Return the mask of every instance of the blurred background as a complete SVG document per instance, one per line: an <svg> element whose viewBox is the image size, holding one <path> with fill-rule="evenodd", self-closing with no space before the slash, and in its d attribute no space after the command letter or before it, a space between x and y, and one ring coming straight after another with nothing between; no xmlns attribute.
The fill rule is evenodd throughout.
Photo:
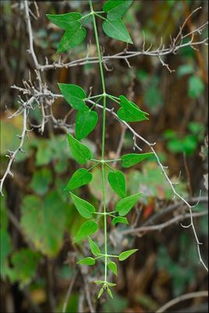
<svg viewBox="0 0 209 313"><path fill-rule="evenodd" d="M116 232L109 226L114 251L129 248L139 248L139 253L120 265L118 278L114 278L117 283L114 293L114 299L104 299L96 303L95 298L97 287L88 281L103 274L103 265L82 270L76 265L77 255L88 253L87 246L74 246L71 239L83 221L76 212L64 187L72 174L78 168L76 163L71 159L64 130L49 117L43 134L39 133L43 111L34 103L28 117L28 128L32 130L26 136L23 153L19 153L12 169L15 176L6 179L1 200L1 312L9 313L44 312L60 312L69 286L73 280L73 286L66 312L90 312L88 301L89 294L96 312L154 312L169 300L186 293L207 289L207 273L199 262L194 237L190 229L184 229L177 223L160 231L145 232L139 236L123 236L119 233L129 228L125 225L118 226ZM163 59L174 72L170 73L157 57L141 56L129 59L129 65L123 60L114 60L107 64L106 79L108 92L117 96L125 94L150 115L149 122L133 124L133 128L151 142L157 142L156 149L163 163L167 165L170 178L177 183L176 188L187 199L192 201L200 196L201 200L194 210L198 212L207 210L207 156L208 152L207 125L208 108L207 103L208 74L207 45L201 45L194 49L187 47L180 49L176 55L168 55ZM36 87L38 83L31 54L27 53L29 46L23 1L1 1L1 107L1 161L0 176L2 177L7 167L8 159L5 155L18 147L19 141L17 137L22 131L23 118L21 114L9 120L8 117L18 109L20 97L27 99L19 90L10 87L14 85L25 88L23 81L32 81ZM186 17L195 9L202 6L186 23L184 32L189 33L207 20L208 2L201 0L151 0L136 0L124 19L135 44L130 50L142 50L144 37L148 48L152 43L154 49L158 48L162 39L166 48L177 34ZM130 224L144 225L158 213L172 205L176 200L156 163L149 161L126 171L129 193L144 192L146 197L129 217ZM63 32L48 21L45 14L65 13L71 11L88 12L87 1L65 1L47 1L37 2L37 7L31 2L30 9L38 18L31 16L35 51L40 64L44 64L46 56L50 63L57 60L56 49ZM51 91L59 94L57 82L77 84L87 91L92 85L94 94L100 93L100 84L97 64L68 68L54 69L42 72L42 79ZM122 131L124 135L122 154L133 152L133 136L128 130L124 130L112 116L108 115L106 156L111 159L116 154ZM79 195L98 205L101 198L100 173L95 169L94 178L89 187L80 189ZM207 305L204 297L179 303L167 312L207 312ZM63 120L73 127L74 114L67 116L70 106L60 97L52 104L53 116L58 120ZM207 255L207 244L208 224L207 215L194 220L200 240L205 244L200 248L205 261ZM101 41L105 55L118 53L127 47L124 43L109 39L101 33ZM100 157L101 130L99 126L85 141ZM63 55L65 62L86 57L87 46L84 44ZM180 204L176 209L156 220L154 224L160 224L183 212ZM96 54L91 28L87 39L92 42L88 50L91 56ZM113 207L116 200L109 189L109 206ZM200 41L207 37L207 28L195 38ZM98 233L97 241L102 243L102 234ZM141 148L148 149L143 143L139 143ZM101 0L95 4L101 9Z"/></svg>

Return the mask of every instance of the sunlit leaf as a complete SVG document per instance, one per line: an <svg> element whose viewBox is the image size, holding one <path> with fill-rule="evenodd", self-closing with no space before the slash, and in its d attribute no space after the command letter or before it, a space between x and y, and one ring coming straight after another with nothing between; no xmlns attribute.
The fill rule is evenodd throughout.
<svg viewBox="0 0 209 313"><path fill-rule="evenodd" d="M101 253L101 251L98 245L90 238L89 239L89 243L90 249L93 255L96 256L100 255Z"/></svg>
<svg viewBox="0 0 209 313"><path fill-rule="evenodd" d="M85 200L82 199L78 197L72 193L71 192L71 197L74 204L80 215L88 219L88 218L92 218L93 215L92 215L95 211L95 207L91 204Z"/></svg>
<svg viewBox="0 0 209 313"><path fill-rule="evenodd" d="M90 265L95 265L95 259L91 257L88 257L84 258L78 261L77 264L85 265L92 266Z"/></svg>
<svg viewBox="0 0 209 313"><path fill-rule="evenodd" d="M141 193L137 193L139 194L132 195L128 197L122 199L116 204L116 208L115 209L119 214L120 216L124 216L128 214L133 207L135 206L139 199L142 195Z"/></svg>
<svg viewBox="0 0 209 313"><path fill-rule="evenodd" d="M74 173L67 184L65 188L66 191L70 191L76 189L85 185L89 183L92 179L92 175L87 169L81 168L74 172Z"/></svg>
<svg viewBox="0 0 209 313"><path fill-rule="evenodd" d="M145 153L137 154L133 153L131 154L127 154L122 156L121 158L122 162L121 161L122 167L127 168L131 167L141 162L146 159L153 158L154 154L152 153Z"/></svg>
<svg viewBox="0 0 209 313"><path fill-rule="evenodd" d="M124 224L128 224L128 222L127 218L120 216L121 217L117 217L113 218L112 223L114 225L118 224L119 223Z"/></svg>
<svg viewBox="0 0 209 313"><path fill-rule="evenodd" d="M119 260L122 261L126 260L126 259L138 251L138 249L131 249L133 250L129 250L122 252L119 256Z"/></svg>

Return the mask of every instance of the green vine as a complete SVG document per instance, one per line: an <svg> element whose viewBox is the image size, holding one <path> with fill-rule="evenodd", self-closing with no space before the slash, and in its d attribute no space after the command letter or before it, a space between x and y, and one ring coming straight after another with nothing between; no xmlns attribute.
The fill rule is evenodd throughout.
<svg viewBox="0 0 209 313"><path fill-rule="evenodd" d="M117 1L111 0L106 1L103 6L103 11L95 11L91 0L89 0L90 12L83 16L76 12L56 15L47 14L49 20L64 30L65 32L58 46L58 53L62 53L78 45L83 42L86 36L86 25L92 21L98 57L102 91L102 94L90 96L88 97L85 91L79 86L71 84L58 84L59 88L65 99L72 108L76 110L75 137L68 133L68 141L72 157L81 165L91 162L94 164L88 169L81 168L76 171L70 179L65 189L70 192L72 201L80 215L87 220L81 226L74 239L74 243L79 243L84 240L88 239L90 249L92 256L78 260L78 264L91 266L101 259L104 261L104 279L94 282L101 287L97 295L99 299L105 291L112 297L111 287L113 287L117 284L108 281L108 270L117 276L117 263L111 260L116 259L122 262L137 251L137 249L128 250L116 255L108 254L108 222L107 217L111 217L113 225L122 224L129 224L126 216L136 204L143 195L139 193L132 195L127 195L125 175L120 171L113 168L110 163L120 163L123 168L128 168L144 160L153 156L153 153L133 153L124 155L114 160L105 160L106 118L106 113L108 100L112 101L120 106L117 112L118 119L127 122L139 122L148 120L148 113L144 112L133 102L122 95L118 97L108 94L106 89L104 69L98 31L97 18L101 18L103 22L102 27L105 34L109 37L129 43L133 42L122 20L122 18L132 3L132 0ZM75 190L91 182L93 175L91 172L95 167L101 167L102 189L102 203L103 211L99 213L92 204L76 195ZM102 99L102 128L101 159L95 159L89 148L80 141L85 138L96 128L98 121L98 114L94 110ZM109 211L107 206L106 173L107 168L109 169L108 180L111 187L121 200L117 201L114 211ZM90 237L98 231L100 217L103 221L104 243L103 249ZM107 14L105 17L100 14Z"/></svg>

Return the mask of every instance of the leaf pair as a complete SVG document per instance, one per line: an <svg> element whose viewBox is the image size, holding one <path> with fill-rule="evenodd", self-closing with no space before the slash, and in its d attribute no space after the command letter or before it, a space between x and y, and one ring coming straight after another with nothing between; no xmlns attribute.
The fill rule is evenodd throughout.
<svg viewBox="0 0 209 313"><path fill-rule="evenodd" d="M103 9L107 14L107 19L104 21L102 26L105 33L107 35L110 37L124 42L133 44L133 42L131 38L127 29L122 20L122 18L128 9L131 5L133 1L131 0L120 0L116 1L114 0L109 0L103 5Z"/></svg>
<svg viewBox="0 0 209 313"><path fill-rule="evenodd" d="M61 28L65 30L65 32L58 46L58 48L57 52L60 53L64 52L68 50L77 46L83 42L86 37L87 32L86 31L86 30L82 25L80 20L82 16L80 13L72 12L71 13L61 14L48 14L46 15L49 20L56 25Z"/></svg>
<svg viewBox="0 0 209 313"><path fill-rule="evenodd" d="M77 139L80 140L88 136L95 128L97 124L98 120L98 116L97 112L91 111L85 103L85 99L87 98L86 92L79 86L73 84L69 84L59 83L58 86L65 99L70 105L73 108L78 111L76 115L76 119L75 134Z"/></svg>

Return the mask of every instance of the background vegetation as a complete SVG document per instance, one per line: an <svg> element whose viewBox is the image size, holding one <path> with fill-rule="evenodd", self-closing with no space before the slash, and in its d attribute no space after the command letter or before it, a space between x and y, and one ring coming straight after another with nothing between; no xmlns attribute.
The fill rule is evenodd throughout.
<svg viewBox="0 0 209 313"><path fill-rule="evenodd" d="M69 178L76 169L76 164L71 158L66 141L65 124L58 123L65 118L65 122L73 126L74 113L69 114L69 106L63 99L57 98L53 105L53 115L56 120L49 118L46 123L44 133L40 133L42 118L41 110L34 106L30 112L27 137L23 148L25 153L19 153L13 169L14 176L6 179L1 200L1 298L2 312L60 312L70 283L74 283L68 306L67 312L89 312L89 295L97 312L154 312L162 305L171 299L185 293L207 289L207 275L199 261L194 240L190 230L184 229L177 223L159 232L144 231L140 236L124 235L119 232L127 231L125 225L111 232L111 240L115 247L126 248L139 248L139 253L120 266L114 298L95 304L94 295L97 287L89 283L92 277L97 277L102 269L82 269L76 265L76 257L82 253L86 253L86 247L72 245L71 237L82 222L64 189ZM150 141L157 142L157 149L164 163L168 165L170 177L178 183L177 187L185 197L193 201L202 189L201 202L193 209L198 212L206 210L207 136L207 46L201 45L197 49L183 48L175 55L169 55L164 59L175 72L171 73L163 66L158 57L140 56L130 59L128 64L123 60L114 60L109 64L106 72L108 91L118 95L128 93L141 108L150 113L150 122L133 125L134 129ZM27 52L29 46L23 2L3 1L0 6L1 14L1 178L5 171L8 161L5 155L18 146L17 134L21 134L23 121L21 114L9 120L8 116L18 109L19 91L9 86L24 86L23 81L35 80L36 75L32 58ZM189 32L205 22L207 18L207 1L188 1L180 0L148 1L135 1L125 19L134 40L136 51L141 49L145 35L147 46L158 47L162 38L165 45L169 45L170 35L174 38L187 15L201 5L203 7L186 24L185 31ZM155 163L146 161L143 165L127 171L128 179L128 188L131 193L144 192L147 196L144 202L140 203L129 219L133 225L137 220L137 226L143 226L154 216L175 203L170 188L163 178L160 170ZM39 62L43 65L46 56L51 62L57 61L56 48L62 33L47 20L45 14L50 13L64 13L75 9L84 12L88 9L86 1L58 1L56 2L37 2L40 14L39 19L32 19L35 49ZM99 93L100 84L96 65L89 65L45 71L43 75L50 89L58 93L56 82L73 83L81 86L86 90L93 86L95 92ZM108 134L107 138L108 158L114 158L123 132L123 152L128 153L132 150L133 142L131 132L122 128L109 114L107 124ZM100 173L95 170L95 177L89 188L84 188L80 194L96 203L101 199ZM207 312L207 306L201 298L178 304L175 309L184 312ZM196 218L196 225L201 241L205 243L201 250L204 260L207 255L207 217ZM106 56L121 51L127 46L105 37L101 37ZM99 126L86 142L99 156L101 132ZM87 47L83 45L64 55L67 61L85 57ZM170 211L154 222L158 225L183 212L183 206L179 204L174 211ZM110 189L109 194L110 206L115 203ZM92 44L89 54L94 56L96 47ZM200 40L207 37L205 29L200 36ZM31 10L36 14L36 7L32 5ZM93 39L90 31L89 40Z"/></svg>

